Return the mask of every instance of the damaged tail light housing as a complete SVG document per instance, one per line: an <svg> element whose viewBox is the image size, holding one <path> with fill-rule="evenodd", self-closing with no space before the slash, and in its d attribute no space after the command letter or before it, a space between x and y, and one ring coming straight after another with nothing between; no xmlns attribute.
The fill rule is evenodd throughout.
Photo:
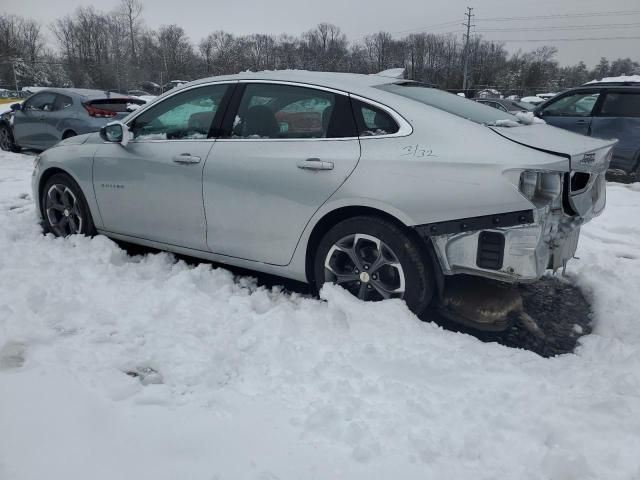
<svg viewBox="0 0 640 480"><path fill-rule="evenodd" d="M521 173L519 185L519 189L520 193L537 206L544 206L552 204L561 197L562 189L563 176L561 172L552 172L544 171L526 170Z"/></svg>

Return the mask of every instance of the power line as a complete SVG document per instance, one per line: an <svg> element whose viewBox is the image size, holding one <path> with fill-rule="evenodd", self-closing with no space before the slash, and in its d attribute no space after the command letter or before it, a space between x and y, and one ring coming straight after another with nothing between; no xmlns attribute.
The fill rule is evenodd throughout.
<svg viewBox="0 0 640 480"><path fill-rule="evenodd" d="M485 40L496 42L514 43L515 42L548 42L571 41L582 41L615 40L629 40L640 39L640 36L618 36L616 37L594 37L572 38L559 38L537 39L487 39Z"/></svg>
<svg viewBox="0 0 640 480"><path fill-rule="evenodd" d="M528 16L510 17L492 17L476 18L477 21L515 21L520 20L543 19L570 18L600 17L607 16L636 15L640 14L640 10L628 10L624 11L613 11L601 12L581 13L569 14L547 15Z"/></svg>
<svg viewBox="0 0 640 480"><path fill-rule="evenodd" d="M416 32L419 32L432 29L437 29L457 24L459 20L454 20L452 21L446 22L438 24L430 25L418 28L399 31L393 32L389 33L396 34Z"/></svg>
<svg viewBox="0 0 640 480"><path fill-rule="evenodd" d="M476 30L476 32L491 32L534 31L563 30L582 30L597 29L620 28L628 28L640 26L640 23L621 23L619 24L604 24L582 25L557 26L541 27L532 27L510 28L493 28Z"/></svg>

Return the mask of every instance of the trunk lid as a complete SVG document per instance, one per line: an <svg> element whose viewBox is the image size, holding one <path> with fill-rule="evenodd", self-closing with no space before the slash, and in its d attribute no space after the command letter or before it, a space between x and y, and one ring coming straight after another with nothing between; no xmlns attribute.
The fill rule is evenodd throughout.
<svg viewBox="0 0 640 480"><path fill-rule="evenodd" d="M598 174L606 171L610 161L609 153L612 147L617 141L616 139L606 140L589 137L577 134L545 124L533 124L533 125L514 127L501 127L489 126L493 131L501 136L519 144L545 152L563 156L570 159L570 167L572 171Z"/></svg>

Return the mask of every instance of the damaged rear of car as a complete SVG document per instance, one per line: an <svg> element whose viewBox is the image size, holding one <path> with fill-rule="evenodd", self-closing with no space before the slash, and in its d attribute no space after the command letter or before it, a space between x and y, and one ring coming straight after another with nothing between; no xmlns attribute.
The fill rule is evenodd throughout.
<svg viewBox="0 0 640 480"><path fill-rule="evenodd" d="M411 175L403 178L402 193L396 192L386 200L411 217L408 221L423 240L432 246L438 271L443 274L440 302L444 300L447 280L460 273L511 283L535 282L548 270L564 269L576 252L581 226L602 212L606 202L605 173L611 159L614 140L600 140L581 136L547 125L529 114L513 116L413 82L401 82L377 88L430 108L417 108L407 101L403 110L414 129L405 149L419 153L400 157L396 169L410 171ZM384 156L375 140L362 141L363 162ZM364 167L354 173L355 180L360 175L377 175Z"/></svg>

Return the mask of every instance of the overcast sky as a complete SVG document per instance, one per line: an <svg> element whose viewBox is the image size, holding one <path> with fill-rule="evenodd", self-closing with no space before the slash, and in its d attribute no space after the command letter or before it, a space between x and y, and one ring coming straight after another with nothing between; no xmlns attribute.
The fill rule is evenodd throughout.
<svg viewBox="0 0 640 480"><path fill-rule="evenodd" d="M534 0L483 0L479 1L453 0L434 2L422 0L326 0L309 2L302 0L241 0L231 1L193 0L143 0L145 21L148 26L155 28L161 25L175 23L183 27L195 44L211 31L222 29L235 34L265 33L298 35L321 22L329 22L340 26L352 42L367 34L383 30L391 32L398 37L408 33L423 31L438 33L452 32L462 35L465 7L474 7L474 30L488 39L504 40L509 51L531 50L540 45L551 44L558 47L558 59L561 64L573 64L583 59L590 68L603 56L611 58L624 57L640 60L640 0ZM48 23L82 5L91 5L102 10L112 10L120 0L2 0L0 11L17 14ZM637 37L633 39L560 41L558 39L594 37ZM530 17L525 19L491 20L506 17ZM534 39L549 39L541 42L523 41ZM529 18L542 16L550 18Z"/></svg>

